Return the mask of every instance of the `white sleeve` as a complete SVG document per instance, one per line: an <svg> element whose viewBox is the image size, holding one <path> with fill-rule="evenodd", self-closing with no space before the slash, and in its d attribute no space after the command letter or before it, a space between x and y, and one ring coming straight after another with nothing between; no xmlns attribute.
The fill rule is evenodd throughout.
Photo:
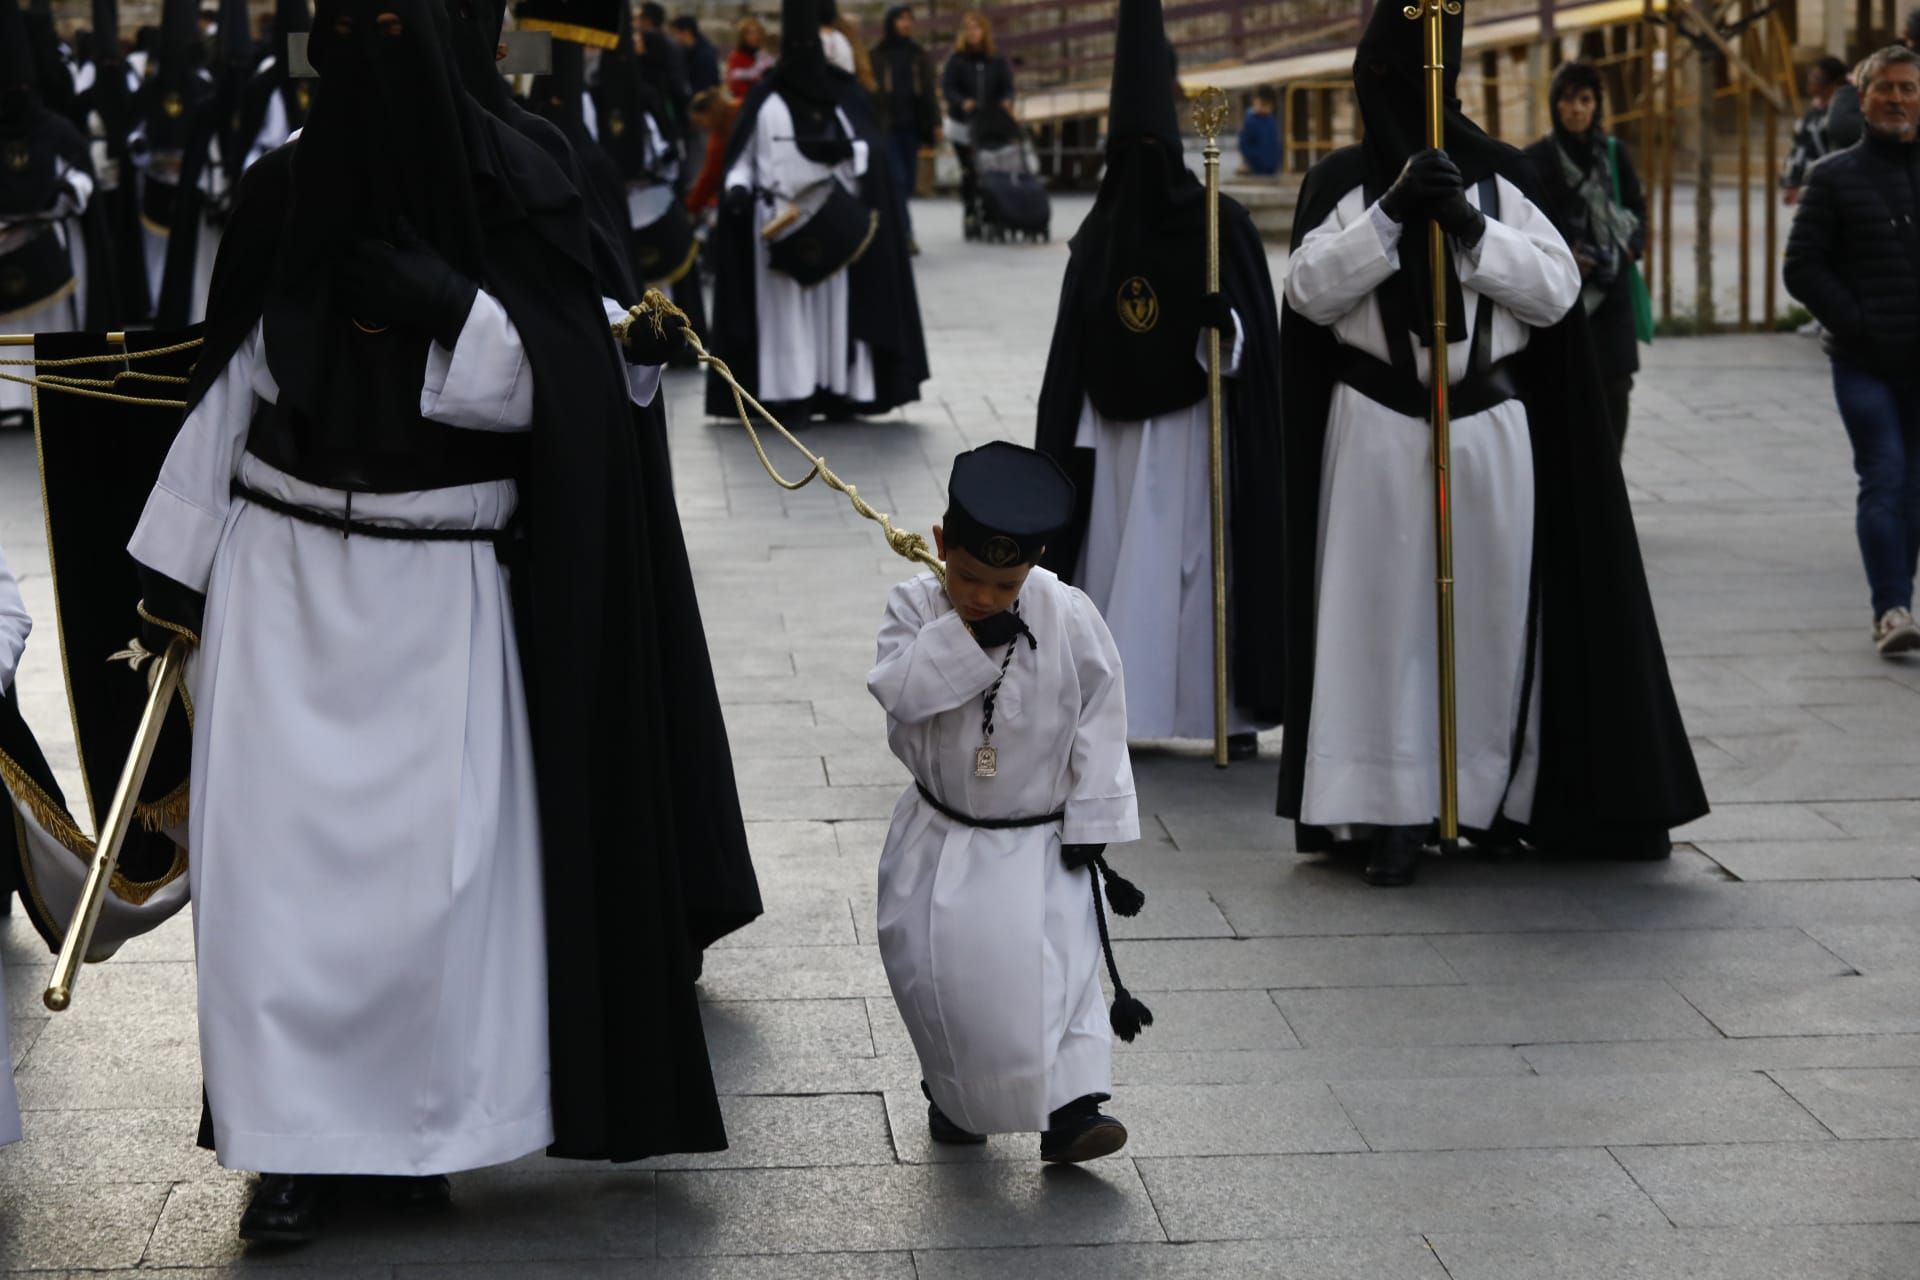
<svg viewBox="0 0 1920 1280"><path fill-rule="evenodd" d="M1239 373L1244 351L1244 328L1236 308L1231 311L1234 328L1231 343L1222 341L1222 377L1236 377ZM1207 332L1204 327L1197 341L1195 354L1197 362L1205 369L1207 362Z"/></svg>
<svg viewBox="0 0 1920 1280"><path fill-rule="evenodd" d="M1543 327L1559 322L1579 299L1582 284L1574 256L1551 221L1512 184L1500 178L1500 219L1487 218L1481 242L1472 251L1455 254L1460 281L1487 296L1530 326Z"/></svg>
<svg viewBox="0 0 1920 1280"><path fill-rule="evenodd" d="M627 362L626 367L630 395L634 404L643 408L650 404L657 393L661 382L662 368L656 365L635 365ZM611 298L603 297L603 308L610 326L626 317L627 309Z"/></svg>
<svg viewBox="0 0 1920 1280"><path fill-rule="evenodd" d="M1346 223L1337 205L1327 219L1307 234L1289 260L1284 292L1292 308L1314 324L1331 325L1349 313L1398 270L1397 223L1384 219L1394 238L1373 218L1371 207L1365 216Z"/></svg>
<svg viewBox="0 0 1920 1280"><path fill-rule="evenodd" d="M4 551L0 549L0 695L4 695L13 685L19 662L32 627L32 621L26 609L16 580L5 559Z"/></svg>
<svg viewBox="0 0 1920 1280"><path fill-rule="evenodd" d="M453 350L449 352L436 341L430 345L420 404L421 416L445 425L476 430L507 432L531 430L533 418L533 378L523 344L504 307L486 291L479 291Z"/></svg>
<svg viewBox="0 0 1920 1280"><path fill-rule="evenodd" d="M853 151L852 164L852 176L857 179L867 173L870 162L870 144L865 140L860 138L844 110L837 110L837 116L851 143Z"/></svg>
<svg viewBox="0 0 1920 1280"><path fill-rule="evenodd" d="M260 325L252 333L187 418L173 442L127 549L135 560L197 592L205 592L215 554L231 503L230 487L237 471L255 408L255 374L264 359Z"/></svg>
<svg viewBox="0 0 1920 1280"><path fill-rule="evenodd" d="M983 694L999 675L999 667L982 649L956 611L949 611L929 622L914 597L924 589L920 578L896 585L889 595L886 615L878 635L876 664L867 677L867 688L895 723L915 726Z"/></svg>
<svg viewBox="0 0 1920 1280"><path fill-rule="evenodd" d="M1071 844L1108 844L1139 839L1137 803L1128 747L1123 671L1120 655L1103 618L1084 593L1072 588L1069 636L1080 687L1079 718L1071 753L1071 787L1066 805L1062 841Z"/></svg>

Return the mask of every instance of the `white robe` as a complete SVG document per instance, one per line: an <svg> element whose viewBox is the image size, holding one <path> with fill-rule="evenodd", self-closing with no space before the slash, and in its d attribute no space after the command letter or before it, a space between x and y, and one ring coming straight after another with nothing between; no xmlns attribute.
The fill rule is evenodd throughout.
<svg viewBox="0 0 1920 1280"><path fill-rule="evenodd" d="M189 674L195 709L191 839L202 1064L222 1164L276 1172L428 1174L509 1161L550 1143L546 954L537 801L527 715L505 571L488 542L388 541L340 534L228 497L232 478L291 503L341 513L347 495L299 482L243 450L256 402L278 399L258 327L183 425L129 548L137 560L207 594L205 632ZM521 431L532 425L532 373L505 309L482 292L453 351L431 347L421 399L422 415L451 427ZM352 518L407 527L494 529L514 514L517 486L502 480L414 493L353 495Z"/></svg>
<svg viewBox="0 0 1920 1280"><path fill-rule="evenodd" d="M725 186L774 193L774 203L755 198L754 261L759 385L752 390L762 402L806 401L823 391L860 403L876 398L872 356L868 344L852 339L849 320L850 292L849 274L845 269L810 287L773 268L760 230L789 203L805 203L807 193L820 190L820 184L833 180L857 195L857 182L869 164L868 143L855 139L853 159L836 166L819 165L803 156L795 143L791 112L779 93L767 95L757 115L751 139L725 177ZM838 118L850 139L855 132L842 111Z"/></svg>
<svg viewBox="0 0 1920 1280"><path fill-rule="evenodd" d="M0 550L0 697L5 697L13 685L19 660L31 627L31 620L25 609L16 581L6 562L4 552ZM17 1141L21 1138L20 1119L12 1074L7 1019L0 1015L0 1148ZM0 963L0 991L5 990L4 969Z"/></svg>
<svg viewBox="0 0 1920 1280"><path fill-rule="evenodd" d="M204 320L211 279L221 233L203 212L192 232L198 237L188 323L197 324ZM161 228L142 216L143 243L150 299L157 310L161 295L171 235L182 228ZM178 152L155 153L142 168L142 182L158 182L177 187L181 177L182 154ZM218 141L213 142L198 180L209 209L216 196L224 192L226 180L219 159ZM135 130L134 139L144 138L144 126ZM174 206L178 207L182 199L176 191Z"/></svg>
<svg viewBox="0 0 1920 1280"><path fill-rule="evenodd" d="M1081 1096L1110 1090L1112 1034L1099 977L1102 957L1093 907L1091 872L1064 867L1061 843L1122 843L1139 838L1134 786L1125 737L1125 695L1119 656L1101 618L1084 594L1035 568L1020 595L1020 612L1039 641L1037 654L1022 639L998 697L993 742L999 753L998 777L975 778L975 751L982 743L983 695L999 674L1004 650L982 651L931 574L893 588L867 686L889 715L889 746L914 776L952 808L980 817L1038 816L1064 810L1064 823L990 831L950 821L909 787L895 807L879 870L878 943L892 989L934 1100L955 1123L977 1133L1043 1131L1050 1112Z"/></svg>
<svg viewBox="0 0 1920 1280"><path fill-rule="evenodd" d="M64 160L56 159L56 171L72 190L79 201L73 216L53 223L53 232L68 250L74 275L70 286L55 297L26 309L0 314L0 326L10 332L31 334L69 332L83 328L83 301L87 295L88 267L85 241L80 218L96 187L92 178L68 165ZM0 413L31 409L34 389L19 382L0 380ZM12 230L0 221L0 255L24 243L43 224L31 223ZM6 350L4 356L11 360L33 360L33 346ZM0 366L6 373L18 377L32 376L34 370L28 365Z"/></svg>
<svg viewBox="0 0 1920 1280"><path fill-rule="evenodd" d="M1130 739L1211 738L1214 732L1212 575L1209 414L1205 398L1189 408L1140 421L1112 421L1085 398L1074 447L1095 450L1091 508L1077 578L1108 624L1124 663ZM1238 313L1231 342L1223 343L1223 377L1238 377L1245 341ZM1249 720L1234 707L1230 696L1228 733L1253 732L1269 725ZM1204 338L1195 357L1205 365Z"/></svg>
<svg viewBox="0 0 1920 1280"><path fill-rule="evenodd" d="M1316 576L1316 657L1300 820L1326 827L1426 824L1439 813L1437 678L1431 437L1426 420L1397 414L1341 383L1332 392L1322 471ZM1538 672L1518 760L1512 738L1522 713L1534 513L1532 457L1525 406L1514 399L1452 423L1452 484L1460 821L1484 829L1500 812L1523 823L1530 815L1538 753ZM1499 179L1500 209L1476 249L1453 254L1469 325L1483 293L1490 303L1491 357L1497 361L1525 348L1531 327L1555 324L1577 302L1581 280L1571 253L1548 219L1511 184ZM1376 291L1397 271L1400 228L1368 205L1357 187L1302 242L1290 260L1285 295L1306 320L1331 327L1337 340L1382 360L1390 358ZM1457 383L1469 370L1471 333L1449 341L1449 377ZM1415 337L1412 345L1420 378L1429 379L1429 352Z"/></svg>

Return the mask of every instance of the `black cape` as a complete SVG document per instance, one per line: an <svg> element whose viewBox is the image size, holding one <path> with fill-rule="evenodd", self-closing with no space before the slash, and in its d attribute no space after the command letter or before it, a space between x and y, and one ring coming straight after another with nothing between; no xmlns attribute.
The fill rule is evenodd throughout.
<svg viewBox="0 0 1920 1280"><path fill-rule="evenodd" d="M608 330L577 199L569 209L530 210L531 218L487 225L485 288L503 303L519 332L534 373L536 430L520 497L527 538L512 564L515 606L538 776L548 928L554 1157L621 1160L726 1147L694 986L701 941L743 924L759 911L723 720L672 493L660 471L643 465L621 361ZM203 396L258 320L291 198L293 143L248 169L215 267L205 348L188 399Z"/></svg>
<svg viewBox="0 0 1920 1280"><path fill-rule="evenodd" d="M1707 813L1707 801L1670 680L1620 465L1608 424L1583 309L1576 305L1559 324L1533 330L1527 347L1514 360L1528 419L1536 488L1533 620L1542 644L1540 766L1531 822L1523 833L1534 844L1569 853L1666 848L1670 830ZM1278 812L1298 822L1314 680L1316 553L1322 463L1337 344L1330 329L1314 324L1282 304L1281 381L1284 420L1288 686ZM1304 179L1292 247L1329 216L1340 199L1366 180L1360 150L1346 148L1317 163ZM1531 168L1516 150L1497 169L1524 193L1531 190ZM1326 829L1297 824L1298 849L1318 852L1333 844Z"/></svg>
<svg viewBox="0 0 1920 1280"><path fill-rule="evenodd" d="M907 242L883 151L885 143L869 96L852 76L831 68L837 104L851 122L855 138L869 142L870 160L859 187L863 203L880 214L876 235L865 253L848 269L850 284L848 319L852 337L869 345L874 365L875 400L856 404L820 392L804 403L767 406L777 414L874 415L918 399L920 386L929 376L929 364ZM759 383L754 227L751 210L729 212L723 204L708 244L715 278L710 350L725 361L743 386L756 394ZM777 86L770 76L752 88L739 111L725 160L730 169L751 140L761 106ZM707 412L714 417L733 419L737 413L730 389L716 375L708 376Z"/></svg>
<svg viewBox="0 0 1920 1280"><path fill-rule="evenodd" d="M1229 493L1230 599L1230 663L1235 704L1254 720L1279 721L1284 707L1284 609L1281 512L1273 499L1281 484L1281 404L1276 372L1281 358L1276 303L1264 245L1245 208L1224 196L1220 204L1222 292L1240 317L1245 339L1240 376L1223 380ZM1094 451L1074 447L1085 396L1080 327L1072 314L1084 265L1078 254L1069 259L1038 409L1037 448L1055 459L1075 482L1080 496L1069 531L1050 545L1043 564L1071 583L1077 573L1092 506ZM1199 335L1196 331L1185 345L1190 352Z"/></svg>

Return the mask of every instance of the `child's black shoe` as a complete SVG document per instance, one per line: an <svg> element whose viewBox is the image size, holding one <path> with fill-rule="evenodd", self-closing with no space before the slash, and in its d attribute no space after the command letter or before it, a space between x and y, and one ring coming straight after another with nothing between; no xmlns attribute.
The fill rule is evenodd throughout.
<svg viewBox="0 0 1920 1280"><path fill-rule="evenodd" d="M1121 1121L1100 1112L1100 1104L1111 1099L1108 1094L1089 1094L1053 1112L1049 1118L1049 1127L1041 1136L1041 1159L1050 1163L1082 1163L1115 1153L1125 1146L1129 1134Z"/></svg>
<svg viewBox="0 0 1920 1280"><path fill-rule="evenodd" d="M931 1098L930 1091L923 1080L921 1087L928 1100L928 1114L930 1137L934 1143L958 1145L977 1145L986 1143L986 1137L961 1128L946 1115Z"/></svg>

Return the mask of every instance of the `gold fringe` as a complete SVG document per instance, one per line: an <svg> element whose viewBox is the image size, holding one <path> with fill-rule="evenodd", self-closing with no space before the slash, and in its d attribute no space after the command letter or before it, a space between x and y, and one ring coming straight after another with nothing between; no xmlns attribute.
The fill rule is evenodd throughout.
<svg viewBox="0 0 1920 1280"><path fill-rule="evenodd" d="M567 41L604 49L617 48L619 41L618 33L581 25L542 19L515 16L515 26L517 30L532 30L549 32L555 39Z"/></svg>
<svg viewBox="0 0 1920 1280"><path fill-rule="evenodd" d="M94 841L84 833L66 809L52 798L20 765L4 752L0 752L0 780L11 794L27 811L38 825L76 856L90 862L94 852Z"/></svg>
<svg viewBox="0 0 1920 1280"><path fill-rule="evenodd" d="M139 803L134 814L143 828L150 833L163 833L186 823L190 814L190 779L185 779L168 795L156 801Z"/></svg>

